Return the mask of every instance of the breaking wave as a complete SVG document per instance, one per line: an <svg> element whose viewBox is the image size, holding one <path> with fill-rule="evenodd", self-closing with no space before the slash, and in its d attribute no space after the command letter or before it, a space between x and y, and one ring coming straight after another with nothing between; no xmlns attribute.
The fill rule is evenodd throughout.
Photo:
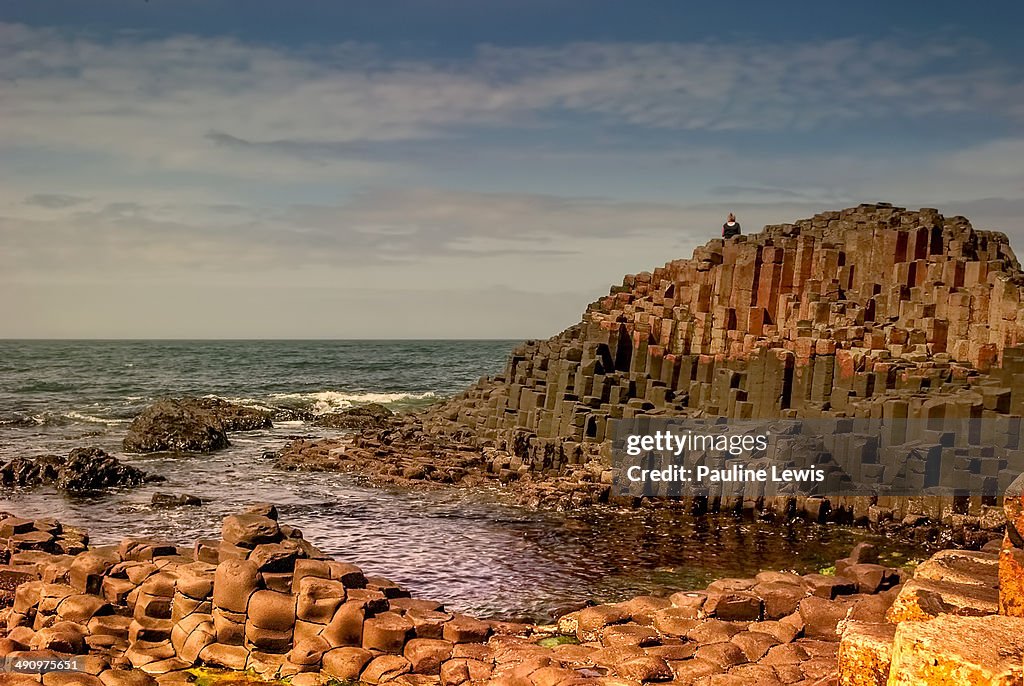
<svg viewBox="0 0 1024 686"><path fill-rule="evenodd" d="M289 404L294 404L306 408L315 415L326 414L370 403L388 404L405 403L433 399L437 395L432 391L419 393L399 392L390 393L364 392L321 391L308 393L277 393L270 396L276 401L285 401Z"/></svg>

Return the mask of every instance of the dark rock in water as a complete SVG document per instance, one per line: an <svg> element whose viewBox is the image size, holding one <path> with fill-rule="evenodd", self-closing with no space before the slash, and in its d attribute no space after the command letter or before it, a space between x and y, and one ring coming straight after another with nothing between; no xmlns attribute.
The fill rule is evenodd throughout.
<svg viewBox="0 0 1024 686"><path fill-rule="evenodd" d="M272 426L269 412L236 404L217 398L163 398L147 408L133 421L123 442L124 450L131 452L151 452L178 450L196 452L209 452L227 447L229 443L226 432L268 428Z"/></svg>
<svg viewBox="0 0 1024 686"><path fill-rule="evenodd" d="M371 403L366 405L334 413L319 416L314 419L314 425L328 428L357 429L361 430L381 427L386 424L395 414L381 404Z"/></svg>
<svg viewBox="0 0 1024 686"><path fill-rule="evenodd" d="M8 426L24 428L37 426L41 424L41 422L33 417L18 413L11 415L5 415L0 418L0 426Z"/></svg>
<svg viewBox="0 0 1024 686"><path fill-rule="evenodd" d="M193 399L164 399L156 402L134 419L123 442L124 450L131 452L154 452L170 450L205 452L226 448L229 444L222 422L214 413L202 407Z"/></svg>
<svg viewBox="0 0 1024 686"><path fill-rule="evenodd" d="M194 399L197 406L213 413L221 422L223 431L245 431L272 428L272 420L270 411L244 406L214 397L205 397Z"/></svg>
<svg viewBox="0 0 1024 686"><path fill-rule="evenodd" d="M66 458L55 455L44 455L34 458L15 458L0 466L0 483L7 486L24 488L57 481Z"/></svg>
<svg viewBox="0 0 1024 686"><path fill-rule="evenodd" d="M0 465L0 482L5 486L23 488L52 483L58 489L70 492L87 492L110 487L130 487L139 485L146 481L162 480L162 477L151 477L135 467L125 464L98 448L74 448L67 458L54 455L45 455L33 459L16 458Z"/></svg>
<svg viewBox="0 0 1024 686"><path fill-rule="evenodd" d="M314 419L315 415L309 410L281 407L274 407L271 411L270 416L272 420L276 422L297 421L310 421Z"/></svg>
<svg viewBox="0 0 1024 686"><path fill-rule="evenodd" d="M189 494L181 494L177 495L173 494L157 492L152 495L151 504L157 507L170 507L193 506L198 506L202 505L202 500L197 496Z"/></svg>
<svg viewBox="0 0 1024 686"><path fill-rule="evenodd" d="M63 463L57 476L56 485L59 489L71 492L86 492L111 487L127 487L140 485L147 480L146 474L139 469L123 463L98 448L75 448Z"/></svg>
<svg viewBox="0 0 1024 686"><path fill-rule="evenodd" d="M43 483L40 467L35 461L27 458L14 458L0 466L0 484L11 487L30 487Z"/></svg>

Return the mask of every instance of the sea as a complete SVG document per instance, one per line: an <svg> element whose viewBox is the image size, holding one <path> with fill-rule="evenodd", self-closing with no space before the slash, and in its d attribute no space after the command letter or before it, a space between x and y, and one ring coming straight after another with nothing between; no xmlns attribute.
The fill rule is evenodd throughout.
<svg viewBox="0 0 1024 686"><path fill-rule="evenodd" d="M49 454L65 455L75 447L96 446L166 481L76 497L45 487L24 490L0 489L0 510L27 517L52 516L88 531L94 544L115 543L127 536L148 536L183 544L218 534L221 518L256 502L273 502L284 521L299 527L309 540L329 554L404 585L417 596L444 602L449 608L494 618L542 622L591 602L611 602L642 594L700 588L715 578L752 575L763 569L815 571L828 566L861 539L876 542L891 565L903 564L925 554L920 548L842 526L795 523L786 526L726 517L693 518L677 510L592 508L573 512L539 512L510 505L498 489L408 490L376 487L353 475L278 471L270 454L297 438L340 436L343 432L315 427L307 418L374 402L398 412L412 412L458 393L481 376L499 373L517 340L176 341L0 341L0 461ZM120 445L131 419L156 398L181 395L214 396L252 406L293 412L271 429L230 434L231 447L212 454L125 454ZM150 504L155 492L199 495L202 506L167 509Z"/></svg>

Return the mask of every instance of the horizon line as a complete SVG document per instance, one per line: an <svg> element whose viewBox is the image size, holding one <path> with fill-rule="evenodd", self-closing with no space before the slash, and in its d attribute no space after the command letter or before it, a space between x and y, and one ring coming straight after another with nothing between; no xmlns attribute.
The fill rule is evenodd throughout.
<svg viewBox="0 0 1024 686"><path fill-rule="evenodd" d="M188 337L172 338L157 337L149 338L134 338L124 337L110 338L88 337L0 337L0 342L169 342L327 342L339 342L362 341L369 342L392 341L396 342L449 341L473 341L490 342L523 341L537 338L535 337L509 338L505 337L455 337L451 338L439 337L406 338L368 337L336 338L331 337L313 338L195 338Z"/></svg>

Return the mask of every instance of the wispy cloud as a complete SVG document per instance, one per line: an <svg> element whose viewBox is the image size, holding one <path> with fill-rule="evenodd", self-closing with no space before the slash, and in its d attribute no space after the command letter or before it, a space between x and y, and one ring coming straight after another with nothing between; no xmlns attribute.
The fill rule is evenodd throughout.
<svg viewBox="0 0 1024 686"><path fill-rule="evenodd" d="M661 236L677 231L684 206L665 203L617 201L603 198L553 196L521 193L485 193L426 188L381 190L362 193L339 205L299 205L282 208L201 208L152 205L123 201L75 212L72 216L56 218L0 215L0 232L7 252L22 256L11 273L43 278L45 266L104 274L112 270L137 274L179 273L183 270L243 271L293 264L329 266L384 264L433 258L512 255L535 256L568 255L594 249L593 239L620 240L647 235Z"/></svg>
<svg viewBox="0 0 1024 686"><path fill-rule="evenodd" d="M51 193L43 193L41 194L34 194L25 199L25 204L48 209L63 209L72 207L88 202L88 198L71 195Z"/></svg>
<svg viewBox="0 0 1024 686"><path fill-rule="evenodd" d="M479 47L469 59L454 61L426 57L418 60L388 58L372 46L347 44L319 50L291 50L218 37L179 36L162 38L122 35L103 39L86 34L5 24L0 27L0 90L4 123L1 141L92 150L151 166L243 174L254 173L252 151L276 158L298 157L323 165L325 158L308 154L308 145L444 138L474 127L550 126L552 116L586 116L609 124L696 131L826 129L850 122L984 113L1018 123L1024 113L1024 88L1020 68L1000 62L987 47L955 38L923 44L905 44L889 38L742 45L581 43L548 48ZM294 168L267 166L259 174L290 173ZM357 164L339 172L357 172Z"/></svg>

